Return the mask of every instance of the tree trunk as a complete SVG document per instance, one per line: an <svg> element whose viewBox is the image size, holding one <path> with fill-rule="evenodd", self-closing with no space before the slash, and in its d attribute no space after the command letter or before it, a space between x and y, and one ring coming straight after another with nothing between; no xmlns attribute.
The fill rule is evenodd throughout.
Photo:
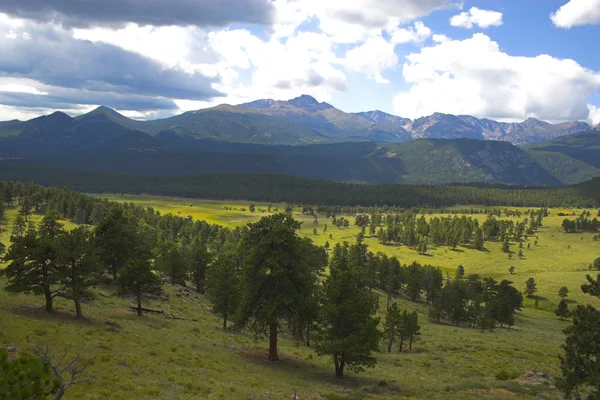
<svg viewBox="0 0 600 400"><path fill-rule="evenodd" d="M334 362L335 368L336 378L341 379L343 378L344 366L345 362L342 360L340 360L338 355L334 355Z"/></svg>
<svg viewBox="0 0 600 400"><path fill-rule="evenodd" d="M46 307L46 311L50 313L53 312L53 297L51 291L49 287L44 287L44 291L46 304L45 309Z"/></svg>
<svg viewBox="0 0 600 400"><path fill-rule="evenodd" d="M277 347L278 341L278 320L274 320L270 322L270 329L269 352L269 358L268 356L269 361L279 361L278 355L278 351Z"/></svg>
<svg viewBox="0 0 600 400"><path fill-rule="evenodd" d="M113 281L117 281L117 268L116 264L114 264L110 267L112 268Z"/></svg>
<svg viewBox="0 0 600 400"><path fill-rule="evenodd" d="M306 339L306 346L309 347L310 347L310 334L312 322L310 322L307 324Z"/></svg>
<svg viewBox="0 0 600 400"><path fill-rule="evenodd" d="M387 295L387 308L385 309L389 309L390 307L391 300L392 296L390 292L388 292Z"/></svg>
<svg viewBox="0 0 600 400"><path fill-rule="evenodd" d="M393 345L393 341L390 339L388 342L388 353L391 353L392 345Z"/></svg>
<svg viewBox="0 0 600 400"><path fill-rule="evenodd" d="M412 348L413 338L410 338L409 343L409 349L411 350Z"/></svg>
<svg viewBox="0 0 600 400"><path fill-rule="evenodd" d="M139 292L136 294L137 302L137 315L140 316L142 315L142 307L141 296L141 292Z"/></svg>
<svg viewBox="0 0 600 400"><path fill-rule="evenodd" d="M402 339L404 338L400 339L399 352L402 352L403 345L404 339Z"/></svg>
<svg viewBox="0 0 600 400"><path fill-rule="evenodd" d="M55 396L54 400L61 400L64 395L66 391L66 387L63 385L62 384L59 388L59 389Z"/></svg>
<svg viewBox="0 0 600 400"><path fill-rule="evenodd" d="M81 307L81 303L79 299L78 298L74 299L74 300L76 311L76 319L78 320L82 320L83 318L82 310Z"/></svg>
<svg viewBox="0 0 600 400"><path fill-rule="evenodd" d="M223 330L226 330L227 328L227 320L228 316L227 313L224 313L223 316Z"/></svg>

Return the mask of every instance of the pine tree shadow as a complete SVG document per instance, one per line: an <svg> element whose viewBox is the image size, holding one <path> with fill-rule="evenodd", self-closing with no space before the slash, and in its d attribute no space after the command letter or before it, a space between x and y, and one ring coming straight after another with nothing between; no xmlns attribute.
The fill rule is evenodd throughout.
<svg viewBox="0 0 600 400"><path fill-rule="evenodd" d="M27 318L32 318L39 320L50 322L56 322L74 324L83 324L88 326L103 327L104 323L93 318L86 314L84 309L84 320L79 320L75 319L75 312L70 310L64 309L57 306L53 312L47 312L43 306L35 305L10 305L8 308L12 314L21 316Z"/></svg>
<svg viewBox="0 0 600 400"><path fill-rule="evenodd" d="M327 367L321 362L327 358L322 356L318 362L314 362L309 359L303 358L285 351L279 351L280 360L276 362L268 361L268 350L250 347L238 352L238 354L250 363L289 374L294 374L305 380L313 381L317 380L331 385L339 389L354 393L358 391L365 393L399 393L403 390L393 381L380 380L376 377L356 374L351 371L345 371L345 375L343 379L338 379L335 375L333 362L330 360L330 367Z"/></svg>

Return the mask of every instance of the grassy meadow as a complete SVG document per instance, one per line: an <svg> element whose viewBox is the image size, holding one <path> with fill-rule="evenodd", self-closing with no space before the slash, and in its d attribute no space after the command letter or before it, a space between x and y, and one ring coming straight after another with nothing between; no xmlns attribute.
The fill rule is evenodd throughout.
<svg viewBox="0 0 600 400"><path fill-rule="evenodd" d="M552 210L536 237L530 237L531 249L525 244L523 260L517 257L518 245L512 244L513 260L500 250L502 244L486 242L486 252L459 247L455 252L445 247L431 248L425 256L403 246L384 246L368 236L365 240L371 251L381 251L398 257L402 263L417 261L438 266L452 274L462 264L467 272L513 280L517 288L523 289L526 278L534 277L538 284L538 310L534 306L534 300L527 299L512 330L498 328L491 332L428 322L426 305L397 298L400 308L418 311L422 334L411 351L388 354L382 343L377 366L360 374L349 372L343 381L336 381L332 360L316 355L314 349L283 335L280 345L280 363L266 362L268 341L250 334L222 331L220 318L210 312L210 305L205 298L185 289L166 285L166 297L154 300L150 305L196 321L169 320L157 315L136 316L127 310L128 300L114 296L114 287L109 284L98 286L96 300L83 305L84 321L75 321L72 303L59 299L56 313L49 315L43 312L43 298L25 295L10 295L0 289L0 346L16 346L22 354L31 351L32 339L60 350L67 344L93 362L88 371L92 382L70 388L65 399L292 399L295 391L300 399L511 399L515 398L558 399L561 395L551 387L522 384L513 379L527 370L545 371L554 377L560 373L557 356L564 339L562 331L570 322L557 320L552 311L558 302L558 288L564 285L569 288L570 307L577 302L592 302L592 298L581 293L579 287L585 280L588 265L600 254L600 242L593 241L592 234L564 234L560 228L563 218L555 214L582 210ZM248 211L249 202L224 202L144 196L108 196L113 201L133 201L166 213L187 216L230 227L258 220L265 213ZM294 216L304 223L301 234L310 237L318 244L354 241L359 228L337 229L319 215L319 225L313 225L313 217L296 212ZM8 210L8 220L14 218L15 210ZM1 239L7 245L9 235L5 232ZM514 276L507 271L512 264L516 269ZM255 203L257 209L267 208L267 204ZM381 295L380 312L386 307ZM0 278L0 288L6 284L5 278ZM286 205L274 204L281 212Z"/></svg>

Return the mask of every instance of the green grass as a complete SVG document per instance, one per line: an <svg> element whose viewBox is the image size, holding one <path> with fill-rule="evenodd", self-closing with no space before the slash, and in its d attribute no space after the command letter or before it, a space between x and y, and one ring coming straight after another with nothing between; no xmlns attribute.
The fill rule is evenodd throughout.
<svg viewBox="0 0 600 400"><path fill-rule="evenodd" d="M539 232L539 246L524 251L526 258L509 260L500 250L500 243L486 243L487 253L461 248L455 252L442 247L432 249L427 257L405 247L383 246L370 237L365 240L372 250L398 256L403 263L417 261L438 265L451 273L462 263L467 272L512 279L520 289L528 277L533 276L538 283L541 309L533 309L533 300L526 300L526 307L519 313L514 330L500 329L484 333L474 329L429 323L426 316L427 305L396 299L400 307L419 312L422 336L411 351L404 353L379 353L377 366L361 374L349 373L343 382L336 381L330 358L317 356L314 350L283 336L280 346L281 363L272 364L266 361L267 340L248 334L221 331L221 320L210 312L210 305L204 297L178 292L170 285L166 286L168 300L155 299L149 306L167 309L179 316L197 319L198 322L168 320L160 316L137 317L126 309L130 300L114 297L114 286L106 284L98 288L95 301L83 305L86 321L75 321L72 303L62 300L57 301L58 312L51 316L43 312L43 298L25 295L10 295L0 289L0 346L17 346L21 354L31 352L31 339L61 350L66 343L94 362L88 370L93 382L69 389L65 399L268 399L290 399L295 391L301 399L462 399L559 398L559 394L552 388L522 385L512 380L498 380L496 376L507 375L511 378L531 369L547 372L555 378L559 373L557 356L564 339L562 331L570 322L560 321L549 312L558 301L558 287L565 285L570 289L570 299L588 304L592 298L581 294L578 288L585 278L587 266L600 252L600 243L592 241L592 234L568 235L561 232L559 225L563 218L555 215L559 210L552 210L553 214ZM249 202L215 202L157 197L113 196L113 200L138 202L162 211L202 219L232 227L258 219L265 214L239 211L248 207ZM325 218L319 217L319 235L313 236L313 218L295 213L295 217L303 221L302 234L311 237L318 243L353 240L359 229L338 230L329 223L327 234L322 234ZM516 274L510 277L508 270L509 265L516 266ZM9 210L8 218L14 218L14 210ZM381 295L380 310L386 306ZM5 279L0 277L0 287L5 286ZM6 244L8 237L5 232L2 239ZM256 203L257 208L267 205Z"/></svg>

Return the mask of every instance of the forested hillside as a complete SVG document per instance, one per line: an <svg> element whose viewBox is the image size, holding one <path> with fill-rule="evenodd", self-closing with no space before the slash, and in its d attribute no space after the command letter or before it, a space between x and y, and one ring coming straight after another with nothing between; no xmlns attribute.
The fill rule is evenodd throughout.
<svg viewBox="0 0 600 400"><path fill-rule="evenodd" d="M498 185L441 185L437 186L423 185L372 185L340 183L278 175L244 174L211 174L188 176L151 176L131 175L19 165L4 165L0 170L0 179L28 181L51 186L57 186L90 193L142 193L214 199L243 199L276 202L282 201L305 204L354 205L392 205L404 207L438 207L465 204L561 207L594 207L600 204L600 186L597 178L588 182L564 188L528 187L513 187Z"/></svg>

